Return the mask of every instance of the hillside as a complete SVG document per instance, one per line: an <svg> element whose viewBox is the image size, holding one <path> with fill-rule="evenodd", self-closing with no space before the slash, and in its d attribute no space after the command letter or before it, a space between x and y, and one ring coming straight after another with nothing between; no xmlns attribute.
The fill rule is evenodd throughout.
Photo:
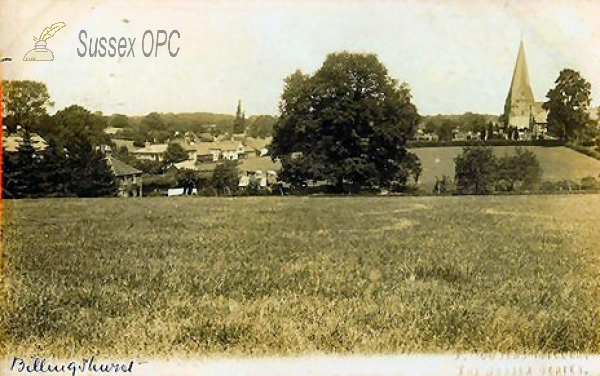
<svg viewBox="0 0 600 376"><path fill-rule="evenodd" d="M591 176L598 177L600 174L600 161L584 155L565 147L550 147L528 146L523 148L533 151L539 159L543 172L543 179L553 181L565 180L565 179L577 181L584 177ZM462 152L462 147L432 147L430 148L417 148L412 150L421 160L423 167L423 172L420 181L421 186L426 190L432 190L436 181L436 176L441 178L444 175L454 177L454 158ZM516 146L495 146L494 153L498 156L502 156L508 153L514 153Z"/></svg>

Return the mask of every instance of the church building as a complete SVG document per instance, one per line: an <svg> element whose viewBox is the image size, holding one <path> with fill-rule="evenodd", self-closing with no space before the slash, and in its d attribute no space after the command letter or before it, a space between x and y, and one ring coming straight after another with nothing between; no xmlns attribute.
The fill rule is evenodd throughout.
<svg viewBox="0 0 600 376"><path fill-rule="evenodd" d="M504 116L506 120L506 126L510 128L516 128L522 131L527 131L532 132L535 136L540 136L546 133L547 117L547 111L542 108L543 102L536 102L530 84L524 46L523 42L521 41L509 91L506 100L504 110Z"/></svg>

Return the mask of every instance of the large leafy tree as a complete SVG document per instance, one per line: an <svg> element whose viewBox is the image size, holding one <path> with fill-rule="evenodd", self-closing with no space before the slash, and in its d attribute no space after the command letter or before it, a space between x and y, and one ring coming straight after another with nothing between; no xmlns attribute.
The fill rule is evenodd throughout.
<svg viewBox="0 0 600 376"><path fill-rule="evenodd" d="M281 159L283 168L282 177L292 177L297 180L324 180L333 184L341 191L347 182L356 186L389 186L395 182L405 183L407 179L406 168L402 167L408 156L404 145L414 132L419 120L417 109L412 103L409 87L390 77L386 68L375 55L343 52L328 55L321 68L314 75L306 75L299 71L286 78L280 105L281 117L275 126L272 146L273 158Z"/></svg>
<svg viewBox="0 0 600 376"><path fill-rule="evenodd" d="M577 71L570 69L563 69L555 82L556 86L547 93L548 100L543 104L543 108L548 111L548 132L566 141L574 141L582 139L591 127L591 123L589 113L589 108L591 101L591 85Z"/></svg>
<svg viewBox="0 0 600 376"><path fill-rule="evenodd" d="M101 115L92 113L83 107L78 105L72 105L57 112L54 116L54 120L61 128L61 133L60 138L63 143L67 143L74 137L79 137L84 133L93 146L96 146L110 143L110 138L103 132L107 125L107 120Z"/></svg>
<svg viewBox="0 0 600 376"><path fill-rule="evenodd" d="M31 131L33 126L38 123L40 117L47 114L47 109L54 105L51 101L46 85L40 82L28 80L15 80L11 81L2 81L4 97L2 98L5 118L4 122L7 126L9 132L12 133L16 131L18 124Z"/></svg>

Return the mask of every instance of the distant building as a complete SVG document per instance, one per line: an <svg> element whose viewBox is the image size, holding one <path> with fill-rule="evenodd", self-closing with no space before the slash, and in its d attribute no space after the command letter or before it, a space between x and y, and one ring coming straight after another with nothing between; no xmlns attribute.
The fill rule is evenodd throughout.
<svg viewBox="0 0 600 376"><path fill-rule="evenodd" d="M542 107L543 102L536 102L530 84L525 54L524 43L521 41L509 91L506 100L504 110L504 114L507 126L521 130L528 130L537 135L545 134L547 122L547 113Z"/></svg>
<svg viewBox="0 0 600 376"><path fill-rule="evenodd" d="M151 160L159 162L163 161L166 152L169 144L147 144L144 148L133 151L134 156L139 159L146 160ZM190 145L186 143L179 143L184 150L188 153L188 159L196 162L196 149Z"/></svg>
<svg viewBox="0 0 600 376"><path fill-rule="evenodd" d="M142 197L142 171L130 166L119 160L107 154L106 161L111 168L118 182L118 195L121 197Z"/></svg>
<svg viewBox="0 0 600 376"><path fill-rule="evenodd" d="M22 132L11 134L3 138L3 148L8 152L16 152L18 148L22 142ZM47 142L40 136L35 133L32 133L31 136L32 145L36 151L40 151L45 150L47 146Z"/></svg>
<svg viewBox="0 0 600 376"><path fill-rule="evenodd" d="M103 132L108 135L115 135L118 133L123 131L123 129L121 128L112 127L108 127L104 129Z"/></svg>

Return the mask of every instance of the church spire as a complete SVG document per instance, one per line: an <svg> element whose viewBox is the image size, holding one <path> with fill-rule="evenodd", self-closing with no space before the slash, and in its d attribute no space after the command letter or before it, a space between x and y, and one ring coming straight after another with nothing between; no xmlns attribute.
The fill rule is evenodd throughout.
<svg viewBox="0 0 600 376"><path fill-rule="evenodd" d="M517 57L513 72L511 83L504 107L504 117L506 122L505 126L514 127L521 129L529 127L531 122L531 116L535 106L535 101L532 89L530 84L523 40L521 40Z"/></svg>
<svg viewBox="0 0 600 376"><path fill-rule="evenodd" d="M507 105L514 105L517 101L534 102L534 96L530 84L527 64L525 54L524 42L521 40L516 62L514 69L510 88L507 100Z"/></svg>

